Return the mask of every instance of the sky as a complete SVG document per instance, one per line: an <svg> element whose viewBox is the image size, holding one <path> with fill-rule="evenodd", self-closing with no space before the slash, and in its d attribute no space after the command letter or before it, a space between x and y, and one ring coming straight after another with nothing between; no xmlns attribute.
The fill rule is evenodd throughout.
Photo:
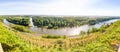
<svg viewBox="0 0 120 52"><path fill-rule="evenodd" d="M0 0L0 15L77 15L77 16L81 15L88 16L94 16L92 15L97 16L120 16L120 0Z"/></svg>

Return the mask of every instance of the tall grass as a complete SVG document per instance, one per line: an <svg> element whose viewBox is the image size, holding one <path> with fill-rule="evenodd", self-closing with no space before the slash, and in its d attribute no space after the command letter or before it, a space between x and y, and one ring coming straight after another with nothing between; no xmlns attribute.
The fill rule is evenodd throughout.
<svg viewBox="0 0 120 52"><path fill-rule="evenodd" d="M61 38L65 39L67 37L65 36L54 35L42 35L42 38L54 39L58 39Z"/></svg>
<svg viewBox="0 0 120 52"><path fill-rule="evenodd" d="M30 29L28 28L30 27L27 27L19 25L14 24L10 24L10 28L11 27L16 30L23 32L31 33Z"/></svg>
<svg viewBox="0 0 120 52"><path fill-rule="evenodd" d="M8 29L0 22L0 42L2 45L4 52L30 52L39 50L40 52L40 49L37 49L37 47L32 46L30 43L22 39L15 34L16 33Z"/></svg>

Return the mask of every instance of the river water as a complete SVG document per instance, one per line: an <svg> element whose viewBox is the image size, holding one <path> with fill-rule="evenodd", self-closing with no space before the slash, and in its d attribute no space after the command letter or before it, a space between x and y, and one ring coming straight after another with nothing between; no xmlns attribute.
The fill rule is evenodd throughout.
<svg viewBox="0 0 120 52"><path fill-rule="evenodd" d="M31 27L30 30L39 34L43 34L52 35L65 35L69 36L74 35L79 35L81 31L87 32L89 29L95 28L99 28L103 25L107 25L108 24L109 25L114 22L118 20L119 19L114 19L106 21L93 25L85 25L74 27L70 28L72 27L68 27L56 29L49 29L43 28Z"/></svg>
<svg viewBox="0 0 120 52"><path fill-rule="evenodd" d="M74 27L71 28L71 27L60 28L56 29L50 29L42 28L38 28L38 27L33 25L32 18L30 18L30 22L31 26L30 29L33 33L34 32L38 34L42 34L53 35L65 35L70 36L75 35L79 35L81 31L85 31L86 32L90 29L95 28L99 28L103 25L105 25L109 24L109 25L114 22L120 19L114 19L102 22L99 23L94 25L85 25ZM9 24L9 22L5 19L3 20L4 24Z"/></svg>

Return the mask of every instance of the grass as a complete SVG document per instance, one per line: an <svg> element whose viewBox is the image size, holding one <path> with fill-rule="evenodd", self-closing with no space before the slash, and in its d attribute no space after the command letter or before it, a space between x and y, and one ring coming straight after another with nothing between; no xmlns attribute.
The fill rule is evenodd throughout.
<svg viewBox="0 0 120 52"><path fill-rule="evenodd" d="M16 30L23 32L32 33L29 28L30 27L27 27L19 25L14 24L10 24L10 28L11 27Z"/></svg>
<svg viewBox="0 0 120 52"><path fill-rule="evenodd" d="M55 35L42 35L42 38L54 39L62 38L65 39L66 37L67 36L63 36Z"/></svg>
<svg viewBox="0 0 120 52"><path fill-rule="evenodd" d="M22 39L16 35L13 31L9 30L5 27L4 27L2 23L0 21L0 43L2 44L4 51L5 52L24 52L28 51L26 52L33 51L36 49L38 49L33 46L28 43L30 42L27 42Z"/></svg>

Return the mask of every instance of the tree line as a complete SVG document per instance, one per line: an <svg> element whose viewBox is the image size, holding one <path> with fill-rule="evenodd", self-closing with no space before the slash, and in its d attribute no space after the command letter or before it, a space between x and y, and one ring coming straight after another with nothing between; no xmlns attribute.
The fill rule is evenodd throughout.
<svg viewBox="0 0 120 52"><path fill-rule="evenodd" d="M12 23L25 26L29 26L30 20L29 22L30 19L29 18L19 17L13 17L9 18L5 18L8 19L6 20Z"/></svg>
<svg viewBox="0 0 120 52"><path fill-rule="evenodd" d="M94 17L93 18L87 17L59 17L51 16L53 17L49 16L44 16L46 17L42 16L33 16L32 17L34 25L38 27L42 27L50 29L53 28L55 29L63 27L72 27L84 25L86 24L93 25L97 23L109 20L114 19L120 18L118 17L98 17L100 18ZM18 17L14 16L10 17L6 16L8 17L6 19L10 22L16 24L25 26L29 26L30 20L30 18L31 16L24 16Z"/></svg>
<svg viewBox="0 0 120 52"><path fill-rule="evenodd" d="M56 28L65 27L69 27L80 26L86 24L93 25L97 23L109 20L113 19L117 19L113 17L114 18L93 18L79 17L33 17L33 21L35 26L41 27L52 28Z"/></svg>

